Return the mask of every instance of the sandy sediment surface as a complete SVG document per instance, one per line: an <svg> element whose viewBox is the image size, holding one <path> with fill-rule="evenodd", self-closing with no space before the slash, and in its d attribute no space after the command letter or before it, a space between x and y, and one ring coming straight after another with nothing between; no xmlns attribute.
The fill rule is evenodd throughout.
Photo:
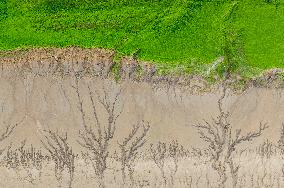
<svg viewBox="0 0 284 188"><path fill-rule="evenodd" d="M43 131L49 129L63 132L68 131L70 142L76 152L80 152L81 148L77 141L79 136L79 130L83 130L84 124L82 117L82 108L84 112L85 123L93 127L95 120L93 113L93 104L95 104L99 121L106 125L109 120L108 113L100 100L107 101L110 106L115 102L114 114L120 114L116 123L116 130L111 148L115 150L117 141L118 143L129 134L132 125L143 120L149 122L150 130L147 139L147 144L161 141L165 142L175 140L186 147L207 147L206 143L201 140L196 130L191 126L205 121L210 121L218 115L218 101L221 95L221 88L202 92L196 92L196 87L201 88L205 85L201 83L190 86L185 89L171 84L165 84L164 80L157 81L153 74L154 68L146 64L138 82L132 72L137 62L133 59L122 59L119 73L122 79L116 82L110 72L113 65L113 52L98 50L84 50L73 48L68 50L61 49L45 50L35 50L21 55L9 54L1 58L0 83L0 119L3 125L18 124L11 135L1 144L6 145L10 143L15 146L25 140L36 147L42 147L40 140L43 138ZM262 136L256 139L253 145L249 142L246 146L254 147L268 139L276 144L280 136L281 126L284 120L284 94L282 89L269 89L252 87L240 93L227 90L226 96L223 102L224 109L230 113L229 119L233 129L241 129L244 134L258 128L260 122L267 123L269 127Z"/></svg>
<svg viewBox="0 0 284 188"><path fill-rule="evenodd" d="M74 87L75 83L75 76L79 77L79 87L86 108L90 108L90 100L88 96L88 85L99 92L105 87L111 95L115 94L115 89L122 88L120 98L123 105L123 111L118 120L118 125L123 131L128 126L142 119L149 121L153 125L150 138L153 140L177 138L187 144L199 144L196 134L191 125L216 116L217 102L221 94L218 89L211 92L194 93L189 89L183 89L169 85L160 85L145 81L138 82L127 78L132 72L124 69L121 73L125 79L115 83L112 78L103 79L110 71L113 53L109 51L97 50L85 50L75 48L70 50L63 49L43 50L34 50L24 54L7 56L1 59L0 87L1 115L3 121L17 122L23 120L13 137L20 139L28 138L35 141L40 127L48 127L60 129L67 129L74 132L74 137L80 126L81 122L77 105L78 101ZM260 121L267 122L270 128L265 135L274 139L284 119L284 102L283 91L278 89L251 88L241 93L235 94L229 90L224 106L231 114L231 121L234 127L238 127L248 131L259 125ZM132 62L125 62L126 66Z"/></svg>

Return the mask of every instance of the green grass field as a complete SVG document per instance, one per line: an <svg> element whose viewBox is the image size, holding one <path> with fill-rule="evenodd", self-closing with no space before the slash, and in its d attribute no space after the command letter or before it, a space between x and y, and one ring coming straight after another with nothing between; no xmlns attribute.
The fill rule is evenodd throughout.
<svg viewBox="0 0 284 188"><path fill-rule="evenodd" d="M196 64L206 64L211 63L218 57L224 55L224 46L229 47L229 53L237 61L243 62L239 66L249 67L253 69L262 70L277 67L284 68L284 4L279 0L240 0L236 1L226 0L116 0L0 0L0 50L9 50L17 48L46 47L59 47L72 46L110 48L116 49L122 55L131 55L139 49L138 57L143 60L153 61L160 65L165 65L170 68L179 65L187 66L193 62L199 62ZM229 39L232 33L233 39Z"/></svg>

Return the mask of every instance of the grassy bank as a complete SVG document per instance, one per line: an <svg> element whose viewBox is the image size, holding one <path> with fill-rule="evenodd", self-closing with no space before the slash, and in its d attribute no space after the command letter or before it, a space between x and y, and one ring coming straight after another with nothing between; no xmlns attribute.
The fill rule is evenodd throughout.
<svg viewBox="0 0 284 188"><path fill-rule="evenodd" d="M211 63L217 58L227 53L237 63L235 70L242 74L249 70L260 70L278 67L284 68L284 42L283 38L284 20L284 7L280 0L241 0L237 1L221 0L212 1L208 0L178 0L174 1L166 0L142 0L138 1L132 0L36 0L0 0L0 50L8 50L18 48L41 47L59 47L72 46L110 48L116 49L120 55L137 55L141 60L154 61L159 65L170 69L179 64L185 72L197 71L202 67Z"/></svg>

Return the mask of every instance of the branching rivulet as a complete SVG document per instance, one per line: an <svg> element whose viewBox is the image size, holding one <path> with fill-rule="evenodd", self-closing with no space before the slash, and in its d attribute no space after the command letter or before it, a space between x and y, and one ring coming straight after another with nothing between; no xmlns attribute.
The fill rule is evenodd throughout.
<svg viewBox="0 0 284 188"><path fill-rule="evenodd" d="M75 166L74 162L76 156L73 151L72 148L68 142L68 137L66 132L64 136L62 136L57 133L59 132L54 132L50 130L46 131L44 131L45 135L44 134L45 140L41 140L41 142L45 149L50 153L51 157L55 164L55 169L54 167L55 172L55 176L58 182L59 182L59 186L61 187L63 175L65 169L68 171L69 175L69 180L68 184L69 188L73 187L72 186L72 182L74 178Z"/></svg>
<svg viewBox="0 0 284 188"><path fill-rule="evenodd" d="M142 122L133 125L132 129L128 136L124 139L122 143L119 143L119 145L121 153L120 161L122 166L122 173L123 183L125 183L126 177L126 166L128 171L129 177L133 185L134 180L133 177L135 162L136 158L137 160L138 151L145 143L147 134L150 128L149 122L142 121Z"/></svg>
<svg viewBox="0 0 284 188"><path fill-rule="evenodd" d="M100 181L99 183L101 187L104 187L104 174L107 167L107 159L109 155L109 145L114 136L116 129L116 122L118 118L122 112L122 107L118 104L120 104L120 100L121 88L116 92L114 90L111 92L107 91L107 90L103 84L102 93L103 94L99 94L96 90L91 88L89 85L87 86L88 92L88 96L90 100L90 104L92 109L92 117L94 118L94 122L92 125L88 125L86 120L87 116L84 108L83 101L81 94L79 90L79 80L76 76L75 81L75 86L73 86L77 95L78 103L78 108L80 112L83 126L83 130L79 131L79 135L80 139L78 142L83 148L87 149L89 153L84 156L89 156L90 161L91 161L94 168L96 174ZM97 107L95 103L95 95L97 99L99 104L99 105L103 107L107 115L107 119L106 123L100 120L98 114ZM110 94L114 92L114 98Z"/></svg>
<svg viewBox="0 0 284 188"><path fill-rule="evenodd" d="M248 142L258 137L262 134L264 130L268 128L267 124L260 123L258 130L250 132L244 135L241 135L241 129L237 129L233 135L232 130L232 126L228 120L228 117L231 115L227 112L224 112L222 105L226 94L226 89L224 86L222 92L222 97L218 100L218 106L219 114L215 120L214 118L212 123L206 121L202 124L192 125L197 129L201 139L209 144L209 153L211 154L212 164L213 169L217 171L219 175L220 179L219 186L224 188L229 182L231 187L236 187L238 175L239 166L235 166L233 160L232 155L238 145L244 142ZM229 177L232 181L227 181Z"/></svg>

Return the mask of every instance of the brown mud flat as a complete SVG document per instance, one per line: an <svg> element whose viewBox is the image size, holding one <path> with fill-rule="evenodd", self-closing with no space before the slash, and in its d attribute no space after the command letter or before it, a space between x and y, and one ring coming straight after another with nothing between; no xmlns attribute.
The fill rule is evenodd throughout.
<svg viewBox="0 0 284 188"><path fill-rule="evenodd" d="M68 48L70 49L36 49L23 54L11 52L1 58L0 85L1 134L1 147L3 151L1 157L0 187L204 187L284 187L282 162L284 157L281 142L282 124L284 120L284 101L283 90L279 88L260 88L252 85L244 91L236 92L230 88L225 90L217 85L211 86L200 78L179 79L157 76L154 65L139 62L132 58L122 58L117 72L121 78L117 83L113 78L114 52L96 49ZM234 141L241 142L227 154ZM203 133L199 125L211 125ZM224 124L229 123L229 129L220 127L218 121ZM211 135L221 142L211 141ZM268 128L259 129L267 123ZM239 137L237 130L241 130ZM69 134L65 140L65 133ZM223 136L227 139L218 138ZM217 152L220 158L216 157Z"/></svg>

